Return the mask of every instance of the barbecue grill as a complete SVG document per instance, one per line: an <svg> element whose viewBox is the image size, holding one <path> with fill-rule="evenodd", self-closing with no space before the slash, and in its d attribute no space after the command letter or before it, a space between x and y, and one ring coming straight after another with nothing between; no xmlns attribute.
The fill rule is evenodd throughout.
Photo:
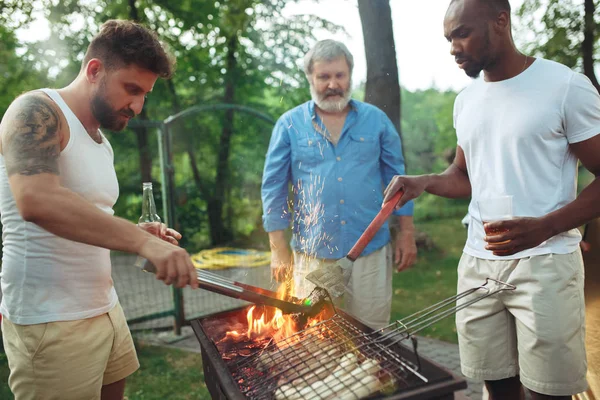
<svg viewBox="0 0 600 400"><path fill-rule="evenodd" d="M205 377L205 381L213 399L293 400L300 399L454 399L454 392L466 388L466 381L433 361L419 355L415 333L464 307L500 291L515 289L510 285L489 279L484 285L444 300L382 329L375 331L331 304L323 312L321 321L313 321L308 327L278 341L272 336L251 337L233 330L245 325L249 306L214 314L190 322L201 345ZM480 295L467 297L481 291ZM495 287L488 285L491 280Z"/></svg>

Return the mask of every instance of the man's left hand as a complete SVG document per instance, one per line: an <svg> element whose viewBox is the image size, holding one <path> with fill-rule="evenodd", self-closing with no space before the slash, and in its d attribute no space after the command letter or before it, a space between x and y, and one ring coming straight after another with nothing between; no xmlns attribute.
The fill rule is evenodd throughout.
<svg viewBox="0 0 600 400"><path fill-rule="evenodd" d="M540 218L523 217L507 220L490 222L485 224L486 235L484 239L487 242L486 249L492 251L494 255L501 256L508 256L537 246L552 237L552 233L550 227L545 220ZM493 231L498 233L490 233Z"/></svg>
<svg viewBox="0 0 600 400"><path fill-rule="evenodd" d="M180 233L173 229L169 228L164 224L159 222L150 222L146 223L141 223L137 226L145 231L170 243L175 245L179 244L178 240L180 240L182 236Z"/></svg>
<svg viewBox="0 0 600 400"><path fill-rule="evenodd" d="M394 258L397 271L399 272L409 268L415 263L417 254L417 248L414 236L414 232L411 230L402 230L396 234L394 245Z"/></svg>

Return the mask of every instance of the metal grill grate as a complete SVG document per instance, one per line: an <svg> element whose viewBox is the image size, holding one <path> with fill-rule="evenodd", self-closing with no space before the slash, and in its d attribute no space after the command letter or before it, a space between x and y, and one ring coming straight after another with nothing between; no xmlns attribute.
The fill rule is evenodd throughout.
<svg viewBox="0 0 600 400"><path fill-rule="evenodd" d="M241 361L232 361L228 366L243 395L250 399L361 399L378 392L393 393L401 389L414 388L428 383L428 378L420 373L420 365L414 333L484 298L504 290L514 290L514 286L488 278L483 285L444 300L376 332L365 332L339 314L278 342L270 344L260 351ZM413 337L414 362L402 356L398 342ZM471 299L465 298L476 292L484 293Z"/></svg>
<svg viewBox="0 0 600 400"><path fill-rule="evenodd" d="M331 318L315 325L295 335L267 347L262 351L229 367L243 394L249 399L357 399L366 397L375 392L393 392L402 387L413 387L427 382L427 378L419 373L417 365L400 356L393 346L385 340L362 331L337 313Z"/></svg>

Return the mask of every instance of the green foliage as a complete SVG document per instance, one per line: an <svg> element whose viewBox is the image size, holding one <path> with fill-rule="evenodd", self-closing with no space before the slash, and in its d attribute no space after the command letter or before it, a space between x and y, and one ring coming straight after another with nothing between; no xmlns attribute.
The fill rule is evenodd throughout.
<svg viewBox="0 0 600 400"><path fill-rule="evenodd" d="M34 8L33 2L29 0L2 0L0 3L0 24L6 31L12 31L25 25L31 21Z"/></svg>
<svg viewBox="0 0 600 400"><path fill-rule="evenodd" d="M441 92L433 88L413 92L402 90L402 134L408 172L412 175L435 172L439 172L447 167L448 163L444 159L446 153L456 148L456 137L453 125L453 105L457 94L451 91Z"/></svg>
<svg viewBox="0 0 600 400"><path fill-rule="evenodd" d="M583 2L578 0L525 0L516 13L519 18L519 24L516 36L524 41L524 51L528 54L539 56L562 63L572 68L582 66L582 56L581 45L583 41L584 23L584 11Z"/></svg>
<svg viewBox="0 0 600 400"><path fill-rule="evenodd" d="M15 33L5 25L0 25L0 61L0 98L0 117L3 115L13 99L25 91L38 87L42 87L47 86L48 82L45 78L47 71L35 68L35 63L31 58L31 53L27 50L21 47L17 40Z"/></svg>
<svg viewBox="0 0 600 400"><path fill-rule="evenodd" d="M432 221L440 219L456 218L459 217L461 218L465 216L467 212L470 199L448 199L429 194L430 193L423 193L415 202L415 207L414 220L420 222Z"/></svg>
<svg viewBox="0 0 600 400"><path fill-rule="evenodd" d="M0 351L0 398L5 399L10 399L14 398L8 386L8 379L10 372L8 365L7 357L4 351ZM1 334L0 337L1 340Z"/></svg>

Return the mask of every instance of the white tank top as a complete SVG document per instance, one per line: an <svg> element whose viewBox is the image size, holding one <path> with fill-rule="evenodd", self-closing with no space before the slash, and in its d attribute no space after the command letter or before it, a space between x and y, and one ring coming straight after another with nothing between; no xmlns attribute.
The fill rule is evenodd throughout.
<svg viewBox="0 0 600 400"><path fill-rule="evenodd" d="M65 239L48 232L37 225L21 218L9 186L4 159L0 154L0 218L2 225L3 250L1 279L2 299L0 313L14 323L23 325L90 318L108 312L118 302L111 275L110 250ZM60 179L61 185L80 195L106 213L113 215L113 206L119 195L118 183L113 163L114 159L112 148L104 135L101 144L96 143L88 134L82 124L55 90L42 89L62 110L70 130L70 138L59 159Z"/></svg>

